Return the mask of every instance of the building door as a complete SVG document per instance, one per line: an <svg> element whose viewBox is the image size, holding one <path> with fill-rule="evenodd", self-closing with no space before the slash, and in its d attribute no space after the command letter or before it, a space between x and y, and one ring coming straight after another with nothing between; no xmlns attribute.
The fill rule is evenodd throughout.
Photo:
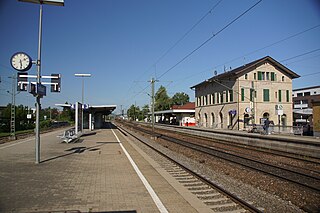
<svg viewBox="0 0 320 213"><path fill-rule="evenodd" d="M250 118L249 114L245 114L244 117L244 127L245 129L247 125L249 125Z"/></svg>
<svg viewBox="0 0 320 213"><path fill-rule="evenodd" d="M263 117L264 119L269 118L269 112L268 114L267 112L263 114Z"/></svg>
<svg viewBox="0 0 320 213"><path fill-rule="evenodd" d="M281 117L281 124L282 126L286 126L287 124L287 118L286 114L283 114Z"/></svg>
<svg viewBox="0 0 320 213"><path fill-rule="evenodd" d="M208 119L207 113L204 113L204 127L207 127Z"/></svg>
<svg viewBox="0 0 320 213"><path fill-rule="evenodd" d="M215 119L214 114L212 111L211 116L211 127L216 128L214 127Z"/></svg>
<svg viewBox="0 0 320 213"><path fill-rule="evenodd" d="M232 129L233 123L233 116L230 112L228 115L229 119L228 120L228 128L231 129Z"/></svg>
<svg viewBox="0 0 320 213"><path fill-rule="evenodd" d="M223 129L223 115L221 111L219 114L220 120L219 124L220 122L220 128Z"/></svg>

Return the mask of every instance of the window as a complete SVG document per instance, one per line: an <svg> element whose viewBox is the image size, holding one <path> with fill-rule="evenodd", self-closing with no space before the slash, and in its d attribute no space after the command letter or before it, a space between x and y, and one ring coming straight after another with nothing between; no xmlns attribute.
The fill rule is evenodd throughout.
<svg viewBox="0 0 320 213"><path fill-rule="evenodd" d="M276 80L276 76L274 72L271 72L271 81L275 81Z"/></svg>
<svg viewBox="0 0 320 213"><path fill-rule="evenodd" d="M229 90L229 96L230 102L233 102L233 90Z"/></svg>
<svg viewBox="0 0 320 213"><path fill-rule="evenodd" d="M216 93L217 100L217 104L221 103L220 102L220 98L219 93Z"/></svg>
<svg viewBox="0 0 320 213"><path fill-rule="evenodd" d="M282 82L284 82L285 77L283 75L282 78Z"/></svg>
<svg viewBox="0 0 320 213"><path fill-rule="evenodd" d="M302 97L303 95L303 93L297 93L297 97Z"/></svg>
<svg viewBox="0 0 320 213"><path fill-rule="evenodd" d="M223 103L224 102L223 93L222 91L220 94L220 102Z"/></svg>
<svg viewBox="0 0 320 213"><path fill-rule="evenodd" d="M310 96L312 94L310 92L306 92L305 91L304 96Z"/></svg>
<svg viewBox="0 0 320 213"><path fill-rule="evenodd" d="M229 100L229 96L228 91L223 92L227 95L225 95L226 99L226 102L230 101Z"/></svg>
<svg viewBox="0 0 320 213"><path fill-rule="evenodd" d="M254 89L250 89L250 101L254 102L253 101L254 97Z"/></svg>
<svg viewBox="0 0 320 213"><path fill-rule="evenodd" d="M211 95L210 94L206 95L208 96L208 105L211 105Z"/></svg>
<svg viewBox="0 0 320 213"><path fill-rule="evenodd" d="M215 104L215 93L213 93L212 96L212 103Z"/></svg>
<svg viewBox="0 0 320 213"><path fill-rule="evenodd" d="M282 102L282 95L281 90L278 90L278 95L279 93L278 98L278 102Z"/></svg>
<svg viewBox="0 0 320 213"><path fill-rule="evenodd" d="M270 80L270 73L268 72L266 72L266 80Z"/></svg>
<svg viewBox="0 0 320 213"><path fill-rule="evenodd" d="M290 94L289 90L286 90L286 102L290 102Z"/></svg>
<svg viewBox="0 0 320 213"><path fill-rule="evenodd" d="M248 74L245 74L245 78L247 81L248 77Z"/></svg>
<svg viewBox="0 0 320 213"><path fill-rule="evenodd" d="M245 94L243 93L245 92L243 87L242 89L241 87L241 101L244 101Z"/></svg>
<svg viewBox="0 0 320 213"><path fill-rule="evenodd" d="M263 89L263 101L265 102L269 102L270 101L269 94L269 89Z"/></svg>
<svg viewBox="0 0 320 213"><path fill-rule="evenodd" d="M254 73L254 80L256 80L256 73Z"/></svg>

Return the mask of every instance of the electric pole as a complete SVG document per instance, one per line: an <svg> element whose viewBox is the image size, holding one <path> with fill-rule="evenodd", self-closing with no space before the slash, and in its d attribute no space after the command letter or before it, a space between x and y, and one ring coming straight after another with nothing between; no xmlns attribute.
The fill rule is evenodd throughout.
<svg viewBox="0 0 320 213"><path fill-rule="evenodd" d="M12 89L11 94L12 98L11 107L11 111L10 128L10 138L14 140L16 140L15 127L15 94L16 96L15 89L15 82L16 78L14 73L12 77ZM6 92L10 93L9 91Z"/></svg>

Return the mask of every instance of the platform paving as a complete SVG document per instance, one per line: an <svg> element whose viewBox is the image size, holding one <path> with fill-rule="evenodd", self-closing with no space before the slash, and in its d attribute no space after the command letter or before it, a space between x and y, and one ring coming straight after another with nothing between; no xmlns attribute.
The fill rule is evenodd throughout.
<svg viewBox="0 0 320 213"><path fill-rule="evenodd" d="M131 142L129 138L125 138L117 129L104 129L96 132L96 134L83 137L76 143L61 143L56 136L62 132L49 133L41 136L41 164L35 164L34 139L27 139L0 145L0 212L91 212L159 212L159 208L132 166L120 145L119 140L148 182L168 212L205 212L210 211L191 195L177 184L154 162ZM113 135L117 133L118 138Z"/></svg>

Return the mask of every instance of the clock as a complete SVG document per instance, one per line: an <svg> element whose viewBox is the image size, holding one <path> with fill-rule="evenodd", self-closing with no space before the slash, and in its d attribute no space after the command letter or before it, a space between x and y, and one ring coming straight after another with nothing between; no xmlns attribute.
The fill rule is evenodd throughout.
<svg viewBox="0 0 320 213"><path fill-rule="evenodd" d="M32 65L32 61L31 57L27 55L28 54L21 52L17 52L19 53L15 53L11 58L11 66L18 71L26 71L30 69Z"/></svg>

